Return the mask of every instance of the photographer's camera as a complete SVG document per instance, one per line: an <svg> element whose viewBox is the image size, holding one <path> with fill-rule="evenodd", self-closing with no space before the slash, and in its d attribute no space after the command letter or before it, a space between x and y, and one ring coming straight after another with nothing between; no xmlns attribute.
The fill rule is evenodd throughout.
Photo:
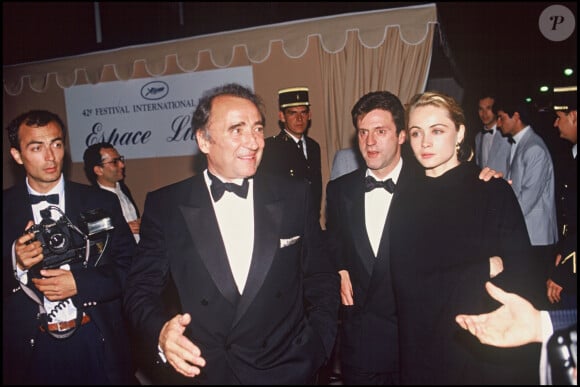
<svg viewBox="0 0 580 387"><path fill-rule="evenodd" d="M103 211L99 209L87 211L81 214L82 225L86 232L84 232L74 225L58 207L52 206L40 211L42 219L39 224L35 224L25 231L34 234L34 238L30 242L37 240L41 243L43 255L43 260L29 269L29 274L33 277L41 277L40 270L58 268L65 264L84 261L88 261L87 251L91 244L95 245L98 238L97 234L101 234L112 229L111 221ZM55 210L63 215L58 221L51 218L51 210Z"/></svg>

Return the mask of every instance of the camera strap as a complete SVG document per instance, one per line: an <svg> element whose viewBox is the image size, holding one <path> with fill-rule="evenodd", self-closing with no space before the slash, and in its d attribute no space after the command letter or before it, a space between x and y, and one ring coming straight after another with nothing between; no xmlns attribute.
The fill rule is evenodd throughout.
<svg viewBox="0 0 580 387"><path fill-rule="evenodd" d="M39 319L42 327L44 331L52 336L57 339L65 339L71 336L81 324L82 320L83 313L77 309L77 315L75 319L75 327L68 331L62 333L50 331L48 328L48 315L43 302L37 294L29 287L20 281L20 285L23 291L34 301L39 305Z"/></svg>

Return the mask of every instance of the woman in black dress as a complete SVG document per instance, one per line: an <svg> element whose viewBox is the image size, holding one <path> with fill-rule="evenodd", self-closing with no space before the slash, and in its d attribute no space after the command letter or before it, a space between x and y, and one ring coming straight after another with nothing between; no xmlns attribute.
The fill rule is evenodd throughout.
<svg viewBox="0 0 580 387"><path fill-rule="evenodd" d="M513 190L504 179L493 179L487 183L477 178L481 170L470 160L472 154L466 141L465 115L454 99L441 93L427 92L413 97L407 109L407 133L413 153L425 170L425 175L400 190L397 205L393 207L389 216L391 222L391 265L399 324L402 381L406 384L515 384L538 383L537 366L539 359L539 347L530 346L517 349L502 349L483 346L455 323L455 315L462 313L477 314L493 310L498 307L485 291L484 283L492 278L494 283L522 294L529 294L526 288L526 259L532 256L530 243L523 215Z"/></svg>

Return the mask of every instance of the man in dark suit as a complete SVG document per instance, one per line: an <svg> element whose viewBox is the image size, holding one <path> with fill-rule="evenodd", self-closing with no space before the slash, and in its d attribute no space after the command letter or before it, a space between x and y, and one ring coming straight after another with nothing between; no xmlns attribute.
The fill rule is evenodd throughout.
<svg viewBox="0 0 580 387"><path fill-rule="evenodd" d="M332 255L336 258L341 281L342 319L340 342L341 371L344 384L398 384L398 333L395 306L391 285L389 266L389 246L388 217L389 207L396 204L396 188L420 172L414 157L401 158L402 146L405 141L405 111L399 99L388 91L366 93L351 110L353 124L357 132L359 150L365 161L364 167L329 182L327 188L326 226Z"/></svg>
<svg viewBox="0 0 580 387"><path fill-rule="evenodd" d="M122 314L122 289L136 244L123 217L118 201L113 194L84 185L65 180L62 173L65 150L65 125L57 115L44 110L33 110L14 118L7 128L12 158L26 170L26 180L20 184L3 191L3 379L5 384L76 384L129 384L135 382L129 343ZM85 218L87 225L91 222L93 232L84 231L79 216L95 209L103 209L102 217ZM94 236L98 227L108 243L99 247L86 238ZM54 260L54 267L36 272L37 264L44 265ZM35 233L26 232L34 223L41 229ZM57 227L49 218L63 222ZM63 213L75 227L65 223ZM60 258L76 258L63 263ZM77 248L78 254L68 254ZM113 228L108 227L108 217ZM86 250L94 253L86 256Z"/></svg>
<svg viewBox="0 0 580 387"><path fill-rule="evenodd" d="M90 145L84 152L83 157L85 173L91 184L105 190L115 193L119 200L125 218L137 242L139 241L140 220L140 216L138 208L127 185L124 183L126 168L124 156L120 155L113 145L107 142L101 142Z"/></svg>
<svg viewBox="0 0 580 387"><path fill-rule="evenodd" d="M192 124L199 148L207 157L207 169L198 175L147 194L141 227L141 239L130 271L125 297L126 312L149 353L167 363L169 378L163 382L191 382L203 384L314 384L317 371L329 357L334 342L337 326L339 278L327 254L310 189L306 181L271 175L255 175L264 147L263 129L264 115L261 101L251 90L236 84L228 84L205 92L193 113ZM161 293L170 280L176 288L180 314L166 312Z"/></svg>
<svg viewBox="0 0 580 387"><path fill-rule="evenodd" d="M553 125L558 128L560 137L570 142L572 147L567 156L562 158L562 164L559 169L560 175L557 200L559 230L559 238L556 248L556 259L549 272L549 278L547 282L547 296L550 302L557 308L568 308L577 306L577 281L576 262L577 240L577 92L560 93L555 96L554 110L557 116Z"/></svg>
<svg viewBox="0 0 580 387"><path fill-rule="evenodd" d="M300 179L305 179L310 183L317 212L320 213L322 192L321 158L320 147L316 141L306 134L311 124L311 116L308 87L295 87L278 90L279 102L279 124L281 131L276 135L269 137L265 140L265 147L262 160L260 164L260 171L276 174L285 175Z"/></svg>

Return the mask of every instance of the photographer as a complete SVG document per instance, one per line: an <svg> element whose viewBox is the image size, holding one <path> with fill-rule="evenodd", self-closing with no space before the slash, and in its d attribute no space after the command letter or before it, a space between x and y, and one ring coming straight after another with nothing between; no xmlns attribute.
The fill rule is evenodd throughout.
<svg viewBox="0 0 580 387"><path fill-rule="evenodd" d="M123 216L118 200L112 193L65 180L62 173L65 153L65 125L57 115L44 110L33 110L19 116L7 126L11 157L25 168L26 178L22 183L3 191L3 384L134 384L135 380L127 334L122 314L122 289L136 243ZM88 222L87 214L102 213L110 217L101 220L111 226L102 232L104 243L91 245L88 226L83 233L83 220ZM53 266L46 266L48 261L54 262Z"/></svg>

